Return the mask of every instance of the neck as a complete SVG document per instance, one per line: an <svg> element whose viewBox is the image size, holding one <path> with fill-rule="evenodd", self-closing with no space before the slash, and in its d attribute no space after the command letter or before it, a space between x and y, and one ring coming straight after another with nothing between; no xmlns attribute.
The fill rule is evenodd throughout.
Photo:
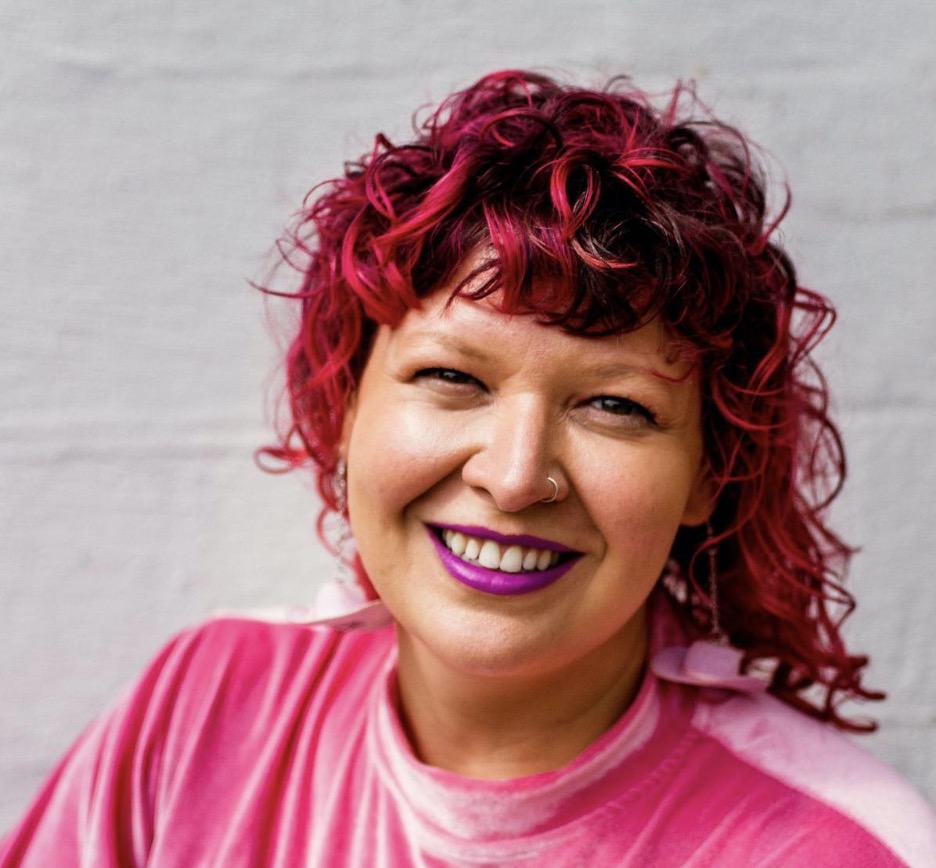
<svg viewBox="0 0 936 868"><path fill-rule="evenodd" d="M572 760L613 725L632 702L641 680L647 643L645 625L640 628L612 638L584 658L556 672L516 675L464 673L433 657L415 638L399 630L399 683L401 720L417 757L426 764L470 777L492 780L514 778L556 769Z"/></svg>

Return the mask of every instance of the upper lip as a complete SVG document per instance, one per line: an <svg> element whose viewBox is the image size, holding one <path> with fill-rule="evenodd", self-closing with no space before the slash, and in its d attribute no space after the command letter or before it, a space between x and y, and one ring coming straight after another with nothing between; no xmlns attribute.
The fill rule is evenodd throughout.
<svg viewBox="0 0 936 868"><path fill-rule="evenodd" d="M544 539L528 534L507 534L498 532L491 529L479 526L432 522L427 523L429 527L439 530L449 530L461 533L465 535L490 540L507 546L514 545L543 549L555 552L569 554L581 554L575 550L554 541Z"/></svg>

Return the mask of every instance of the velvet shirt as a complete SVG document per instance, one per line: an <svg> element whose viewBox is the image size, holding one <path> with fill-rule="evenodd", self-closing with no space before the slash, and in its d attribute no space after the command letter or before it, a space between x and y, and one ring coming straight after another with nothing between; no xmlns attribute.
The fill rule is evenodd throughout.
<svg viewBox="0 0 936 868"><path fill-rule="evenodd" d="M0 843L0 865L5 866L207 866L375 866L765 866L936 866L936 824L932 811L899 777L835 731L793 710L769 695L743 695L671 684L646 673L634 703L614 726L568 765L554 771L502 782L471 779L424 765L415 757L398 720L393 629L354 634L243 619L218 619L182 633L166 646L118 703L85 731L56 768L19 824Z"/></svg>

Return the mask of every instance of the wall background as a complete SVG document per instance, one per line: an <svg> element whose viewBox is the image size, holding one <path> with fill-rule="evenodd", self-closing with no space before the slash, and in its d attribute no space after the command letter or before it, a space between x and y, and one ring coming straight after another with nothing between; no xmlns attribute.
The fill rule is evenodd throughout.
<svg viewBox="0 0 936 868"><path fill-rule="evenodd" d="M936 496L936 300L936 170L932 159L936 114L936 7L922 0L871 3L745 0L581 0L318 2L145 3L140 0L3 0L0 10L0 646L0 828L12 822L54 760L86 721L104 706L171 632L214 608L304 601L330 568L312 533L317 503L304 479L260 474L251 453L267 436L263 396L273 378L275 357L261 299L245 282L262 274L272 242L308 188L367 147L375 130L405 135L412 110L496 67L531 66L569 73L594 84L625 70L651 90L691 76L717 113L740 124L782 161L795 195L785 235L805 282L833 296L841 322L823 353L851 454L851 481L836 511L840 527L865 549L854 565L852 586L862 603L849 634L875 658L870 680L890 690L880 734L865 742L936 801L936 677L930 661L936 600L931 578L936 546L931 530Z"/></svg>

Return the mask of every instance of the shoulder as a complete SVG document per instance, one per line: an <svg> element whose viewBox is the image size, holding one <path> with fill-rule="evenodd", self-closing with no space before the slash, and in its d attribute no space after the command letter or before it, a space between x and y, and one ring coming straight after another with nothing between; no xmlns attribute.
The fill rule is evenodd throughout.
<svg viewBox="0 0 936 868"><path fill-rule="evenodd" d="M171 640L153 661L138 684L150 702L169 700L174 716L191 713L193 704L200 708L210 698L217 708L229 706L240 714L252 706L267 708L281 705L292 694L308 695L339 686L353 693L357 685L365 691L384 667L394 648L392 632L386 629L372 632L340 633L331 629L275 622L259 618L225 615L184 630Z"/></svg>
<svg viewBox="0 0 936 868"><path fill-rule="evenodd" d="M287 623L273 614L268 617L225 613L182 631L169 641L156 660L164 659L169 666L197 670L200 664L209 661L214 666L230 666L241 669L262 668L272 674L277 672L276 662L306 660L313 664L323 665L349 658L356 660L389 652L392 646L392 634L387 630L342 633L329 628Z"/></svg>
<svg viewBox="0 0 936 868"><path fill-rule="evenodd" d="M909 865L936 865L936 816L919 794L895 772L838 731L795 710L767 694L755 696L735 696L719 704L698 703L693 719L695 728L716 742L741 763L774 781L804 803L824 808L826 816L836 816L865 830Z"/></svg>
<svg viewBox="0 0 936 868"><path fill-rule="evenodd" d="M177 807L197 803L204 815L227 808L250 787L256 796L259 778L273 786L281 777L260 773L261 757L278 768L288 766L297 751L293 735L304 723L319 736L324 725L346 732L352 724L361 727L358 698L366 695L394 652L391 630L342 635L331 630L236 617L217 618L178 633L154 657L120 699L85 730L46 780L27 812L0 845L0 864L145 864L157 833L157 818L174 817Z"/></svg>

